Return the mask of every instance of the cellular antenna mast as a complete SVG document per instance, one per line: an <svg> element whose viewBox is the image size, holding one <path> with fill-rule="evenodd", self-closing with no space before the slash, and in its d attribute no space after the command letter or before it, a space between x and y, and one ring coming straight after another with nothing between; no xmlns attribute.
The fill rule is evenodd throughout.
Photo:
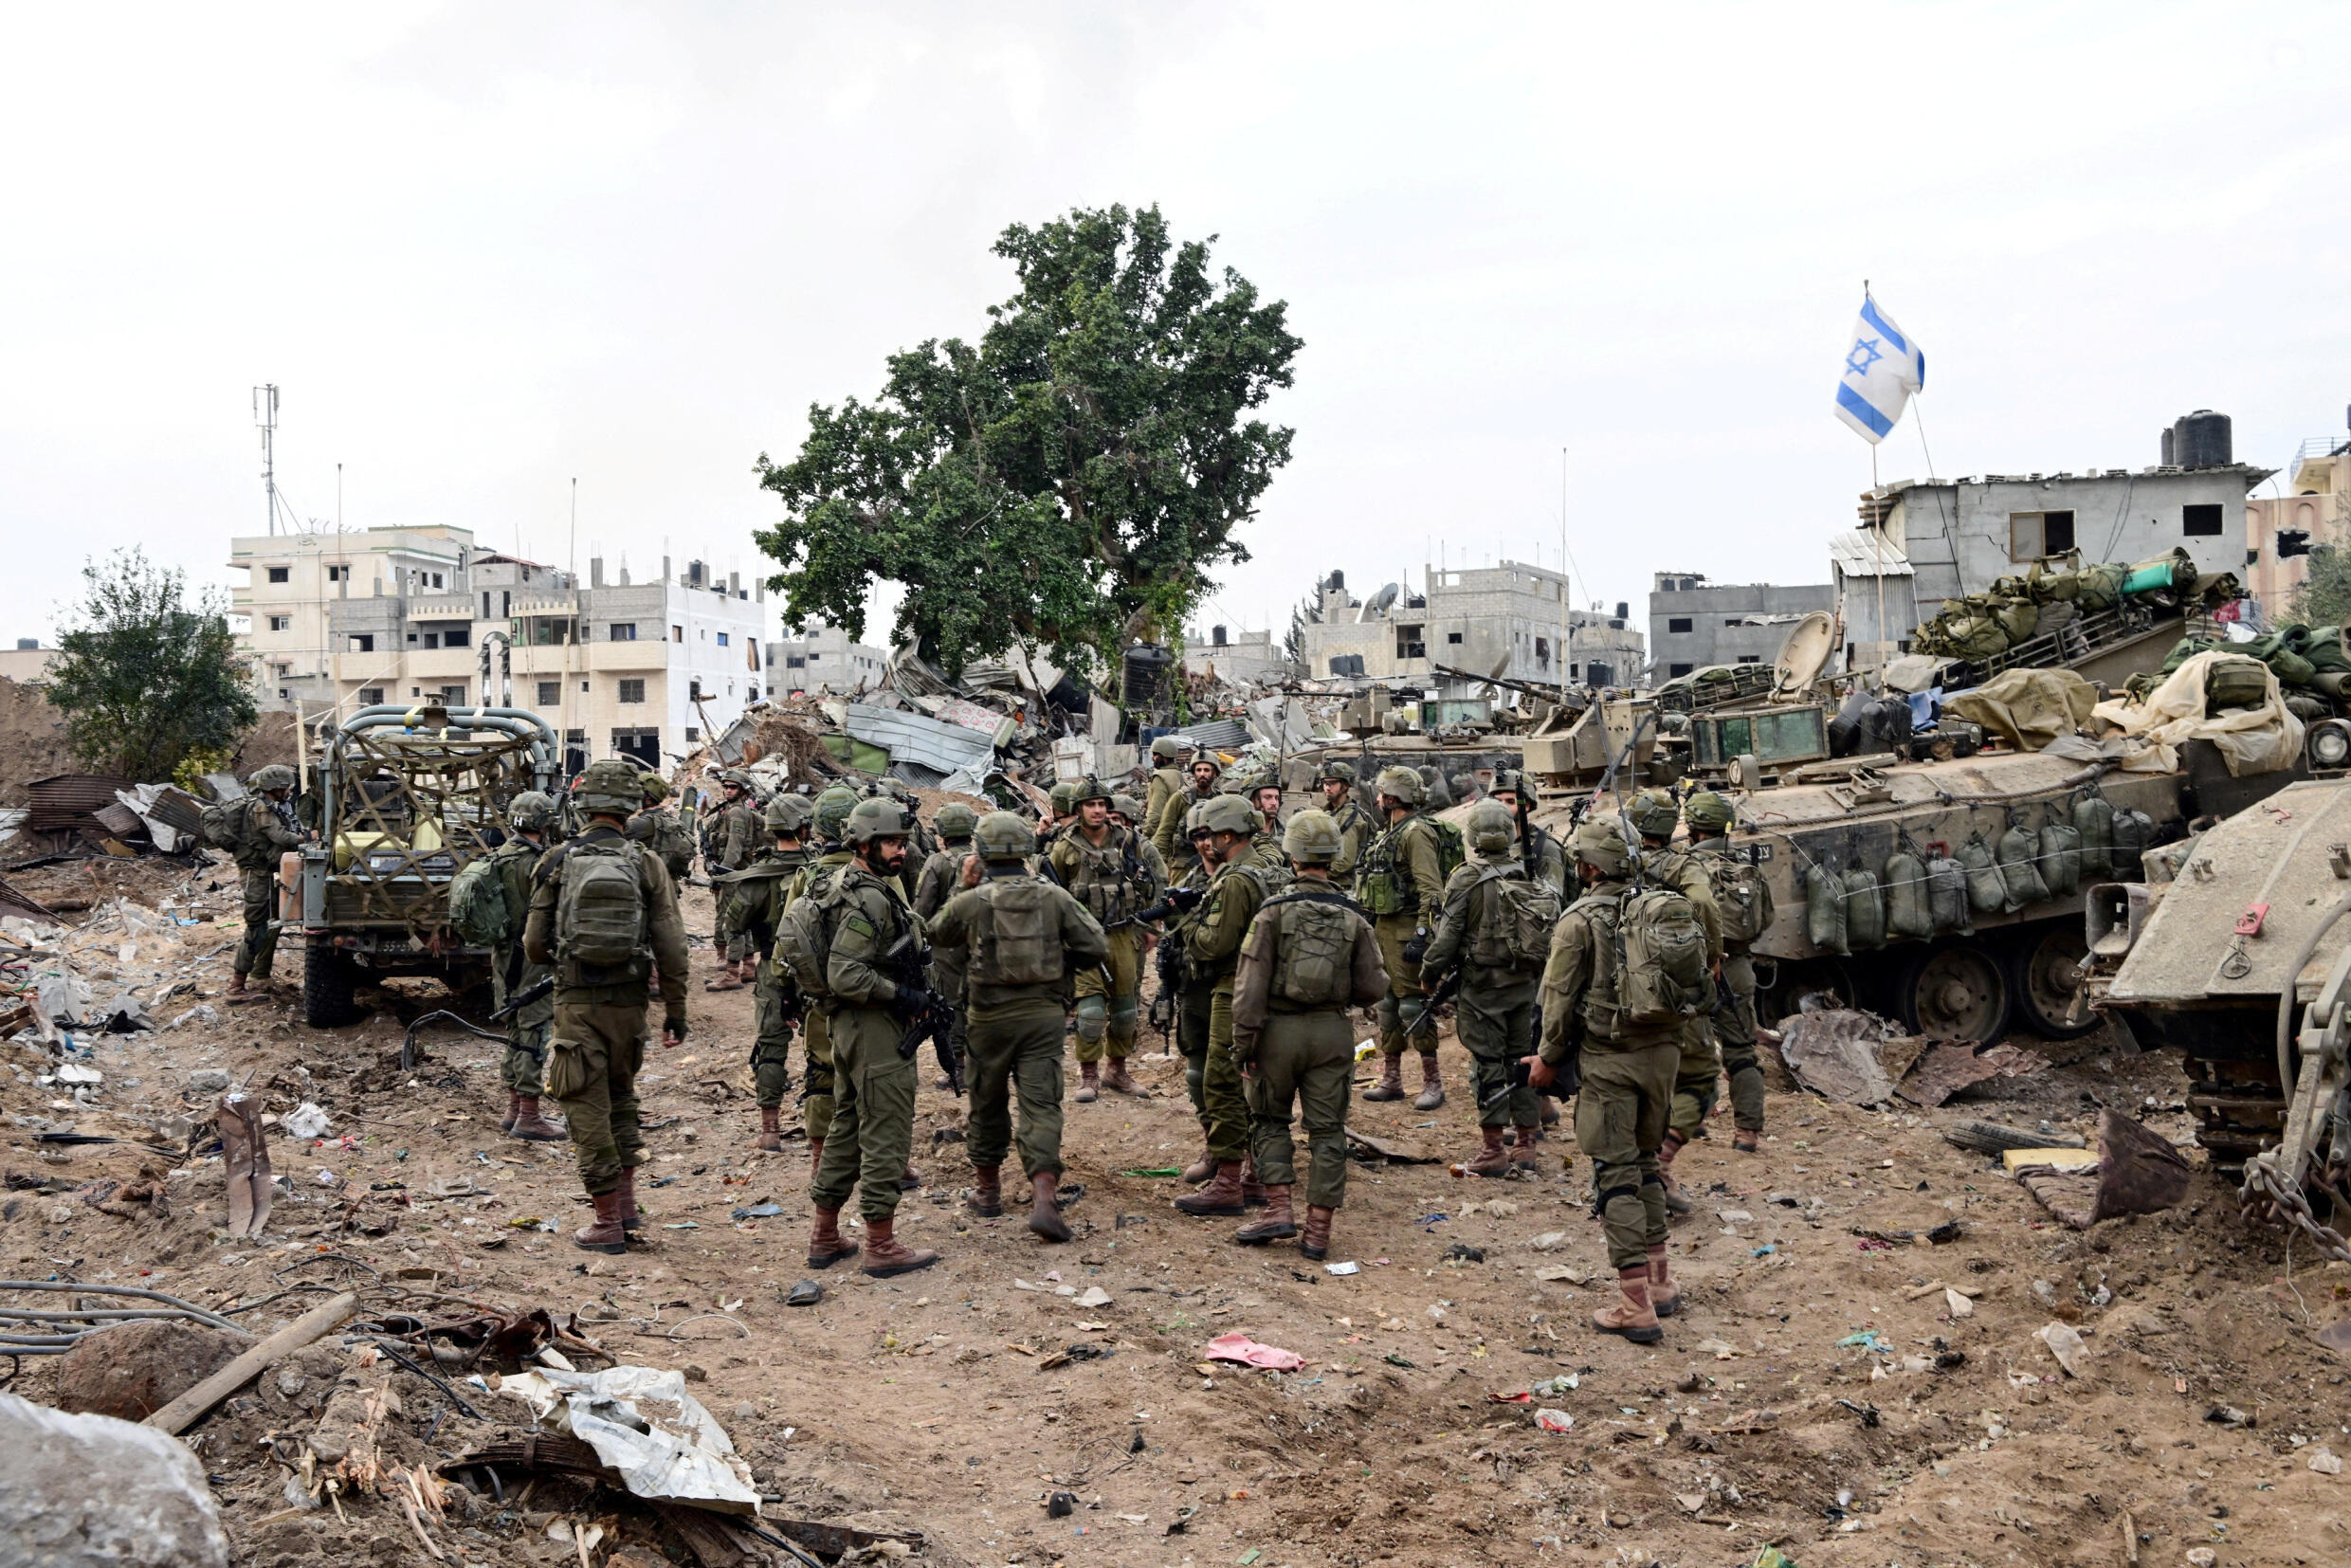
<svg viewBox="0 0 2351 1568"><path fill-rule="evenodd" d="M279 390L274 383L252 389L252 404L255 420L261 434L264 482L268 507L268 533L274 536L279 532L280 502L274 481L274 434L278 422Z"/></svg>

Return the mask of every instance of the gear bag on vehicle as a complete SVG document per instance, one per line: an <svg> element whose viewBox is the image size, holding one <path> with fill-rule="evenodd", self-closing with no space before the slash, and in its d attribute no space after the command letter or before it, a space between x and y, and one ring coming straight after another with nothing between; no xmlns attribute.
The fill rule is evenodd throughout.
<svg viewBox="0 0 2351 1568"><path fill-rule="evenodd" d="M493 948L510 941L517 933L494 851L470 860L450 884L448 895L448 921L459 937L470 944Z"/></svg>

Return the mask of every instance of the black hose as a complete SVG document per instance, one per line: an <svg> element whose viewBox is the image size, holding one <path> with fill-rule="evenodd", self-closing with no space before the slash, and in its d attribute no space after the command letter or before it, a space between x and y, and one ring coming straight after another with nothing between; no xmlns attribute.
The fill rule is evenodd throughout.
<svg viewBox="0 0 2351 1568"><path fill-rule="evenodd" d="M0 1292L29 1290L74 1292L129 1297L155 1301L188 1311L211 1325L242 1333L238 1326L191 1302L163 1293L141 1288L56 1281L0 1281Z"/></svg>

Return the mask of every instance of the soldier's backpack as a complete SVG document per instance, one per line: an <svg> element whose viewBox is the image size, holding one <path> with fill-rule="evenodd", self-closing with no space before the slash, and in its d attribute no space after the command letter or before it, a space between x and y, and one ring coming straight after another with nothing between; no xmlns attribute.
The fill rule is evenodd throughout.
<svg viewBox="0 0 2351 1568"><path fill-rule="evenodd" d="M1436 817L1423 817L1436 832L1440 864L1439 876L1441 882L1447 880L1467 862L1465 832L1458 823Z"/></svg>
<svg viewBox="0 0 2351 1568"><path fill-rule="evenodd" d="M1331 892L1295 891L1270 899L1259 908L1259 918L1280 908L1281 942L1269 986L1273 996L1298 1006L1310 1008L1347 1007L1353 995L1353 952L1361 917L1353 904Z"/></svg>
<svg viewBox="0 0 2351 1568"><path fill-rule="evenodd" d="M513 913L508 904L503 879L499 874L497 851L470 859L450 884L448 896L448 922L462 939L470 944L494 948L508 942L516 935Z"/></svg>
<svg viewBox="0 0 2351 1568"><path fill-rule="evenodd" d="M204 808L200 816L200 829L206 844L233 852L246 845L249 829L249 796L212 802Z"/></svg>
<svg viewBox="0 0 2351 1568"><path fill-rule="evenodd" d="M802 993L811 996L830 995L828 975L830 945L839 904L837 867L812 868L809 885L790 902L776 924L773 955L788 968Z"/></svg>
<svg viewBox="0 0 2351 1568"><path fill-rule="evenodd" d="M1723 940L1742 945L1758 940L1776 919L1774 896L1759 866L1744 857L1708 852L1696 856L1707 873L1721 916Z"/></svg>
<svg viewBox="0 0 2351 1568"><path fill-rule="evenodd" d="M994 985L1035 985L1061 981L1067 971L1055 885L1035 879L986 883L976 890L988 912L972 953L967 976L974 983Z"/></svg>
<svg viewBox="0 0 2351 1568"><path fill-rule="evenodd" d="M1467 896L1474 897L1477 888L1491 883L1498 888L1496 918L1470 931L1467 957L1481 967L1540 972L1547 962L1552 934L1560 917L1560 901L1548 885L1523 877L1509 877L1498 868L1488 868L1472 884Z"/></svg>
<svg viewBox="0 0 2351 1568"><path fill-rule="evenodd" d="M570 965L586 983L611 983L590 976L609 975L641 977L649 953L649 913L644 892L639 856L647 852L635 842L623 839L607 842L575 841L565 849L556 902L555 948L559 962Z"/></svg>
<svg viewBox="0 0 2351 1568"><path fill-rule="evenodd" d="M1712 1009L1714 994L1704 930L1694 906L1684 896L1664 888L1627 893L1622 899L1615 926L1615 943L1619 959L1617 982L1620 1024L1635 1027L1671 1025Z"/></svg>

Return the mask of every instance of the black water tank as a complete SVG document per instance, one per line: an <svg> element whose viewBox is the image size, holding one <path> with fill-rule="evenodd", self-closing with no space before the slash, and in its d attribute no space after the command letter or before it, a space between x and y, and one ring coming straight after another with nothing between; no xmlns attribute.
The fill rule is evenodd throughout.
<svg viewBox="0 0 2351 1568"><path fill-rule="evenodd" d="M1127 647L1122 658L1122 702L1129 708L1147 707L1160 701L1175 655L1162 645L1138 644Z"/></svg>
<svg viewBox="0 0 2351 1568"><path fill-rule="evenodd" d="M1599 662L1589 662L1584 665L1588 684L1596 687L1612 686L1616 683L1613 665Z"/></svg>
<svg viewBox="0 0 2351 1568"><path fill-rule="evenodd" d="M1228 646L1228 629L1222 625L1218 625L1212 628L1212 645L1218 647Z"/></svg>
<svg viewBox="0 0 2351 1568"><path fill-rule="evenodd" d="M2172 445L2175 465L2184 468L2208 468L2230 465L2233 462L2233 437L2231 417L2207 410L2199 410L2175 422Z"/></svg>
<svg viewBox="0 0 2351 1568"><path fill-rule="evenodd" d="M1328 590L1343 590L1345 586L1343 571L1335 568L1328 575L1326 581Z"/></svg>
<svg viewBox="0 0 2351 1568"><path fill-rule="evenodd" d="M1618 601L1615 606L1614 612L1615 623L1620 627L1625 620L1629 618L1629 601Z"/></svg>

